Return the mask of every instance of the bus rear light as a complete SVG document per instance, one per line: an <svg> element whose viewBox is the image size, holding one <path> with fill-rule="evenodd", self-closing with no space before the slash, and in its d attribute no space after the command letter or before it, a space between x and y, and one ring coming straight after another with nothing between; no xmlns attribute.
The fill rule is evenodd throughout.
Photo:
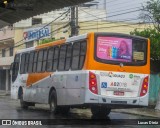
<svg viewBox="0 0 160 128"><path fill-rule="evenodd" d="M90 72L89 73L89 89L92 93L97 94L98 94L97 82L96 75L94 73Z"/></svg>
<svg viewBox="0 0 160 128"><path fill-rule="evenodd" d="M148 81L149 77L148 76L144 78L141 90L140 95L141 96L143 96L147 93L148 89Z"/></svg>

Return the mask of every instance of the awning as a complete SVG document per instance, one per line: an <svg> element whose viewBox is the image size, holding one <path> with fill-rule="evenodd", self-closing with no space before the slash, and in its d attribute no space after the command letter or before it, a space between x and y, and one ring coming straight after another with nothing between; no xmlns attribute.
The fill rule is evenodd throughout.
<svg viewBox="0 0 160 128"><path fill-rule="evenodd" d="M91 0L15 0L14 8L13 9L9 9L3 8L0 7L0 28L1 28L7 25L12 24L21 20L23 20L31 17L34 16L41 14L58 9L74 5L77 5L86 2L93 1Z"/></svg>

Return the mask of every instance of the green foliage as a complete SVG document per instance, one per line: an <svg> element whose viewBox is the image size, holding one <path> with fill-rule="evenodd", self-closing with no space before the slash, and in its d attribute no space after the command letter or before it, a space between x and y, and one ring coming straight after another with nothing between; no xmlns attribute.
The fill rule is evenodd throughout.
<svg viewBox="0 0 160 128"><path fill-rule="evenodd" d="M145 37L150 39L151 43L151 50L150 48L151 52L151 59L156 60L160 60L160 31L159 33L156 29L148 28L146 29L142 30L144 31L139 31L136 29L132 32L130 32L131 35L135 35Z"/></svg>
<svg viewBox="0 0 160 128"><path fill-rule="evenodd" d="M141 14L141 18L144 20L146 20L153 23L156 29L160 32L160 0L149 0L145 6L143 6L143 13Z"/></svg>
<svg viewBox="0 0 160 128"><path fill-rule="evenodd" d="M56 40L55 38L50 38L48 39L44 39L40 41L38 45L46 44L47 43L52 42Z"/></svg>

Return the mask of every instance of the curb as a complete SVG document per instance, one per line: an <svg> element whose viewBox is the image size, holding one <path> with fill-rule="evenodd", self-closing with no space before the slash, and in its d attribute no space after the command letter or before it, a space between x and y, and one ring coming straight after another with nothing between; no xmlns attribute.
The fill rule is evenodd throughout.
<svg viewBox="0 0 160 128"><path fill-rule="evenodd" d="M9 96L11 95L7 93L5 94L0 94L0 96Z"/></svg>
<svg viewBox="0 0 160 128"><path fill-rule="evenodd" d="M131 109L133 110L127 109L123 110L125 109L118 109L120 110L116 109L114 110L113 108L112 112L118 112L123 113L136 115L145 116L156 118L160 118L160 111L158 110L152 109L154 110L148 109L148 110L153 112L148 113L148 112L146 109L145 111L143 110L144 111L140 110L142 111L138 110L140 111L135 110ZM151 113L152 113L152 114L151 115Z"/></svg>

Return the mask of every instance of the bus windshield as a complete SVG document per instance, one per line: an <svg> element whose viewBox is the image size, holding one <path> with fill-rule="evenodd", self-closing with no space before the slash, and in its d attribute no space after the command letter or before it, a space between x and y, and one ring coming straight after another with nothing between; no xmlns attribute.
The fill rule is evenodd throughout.
<svg viewBox="0 0 160 128"><path fill-rule="evenodd" d="M146 63L147 45L147 40L145 39L139 39L137 38L135 39L123 37L105 36L98 36L96 39L96 57L98 61L106 63L110 63L115 64L124 63L127 65L143 65Z"/></svg>

